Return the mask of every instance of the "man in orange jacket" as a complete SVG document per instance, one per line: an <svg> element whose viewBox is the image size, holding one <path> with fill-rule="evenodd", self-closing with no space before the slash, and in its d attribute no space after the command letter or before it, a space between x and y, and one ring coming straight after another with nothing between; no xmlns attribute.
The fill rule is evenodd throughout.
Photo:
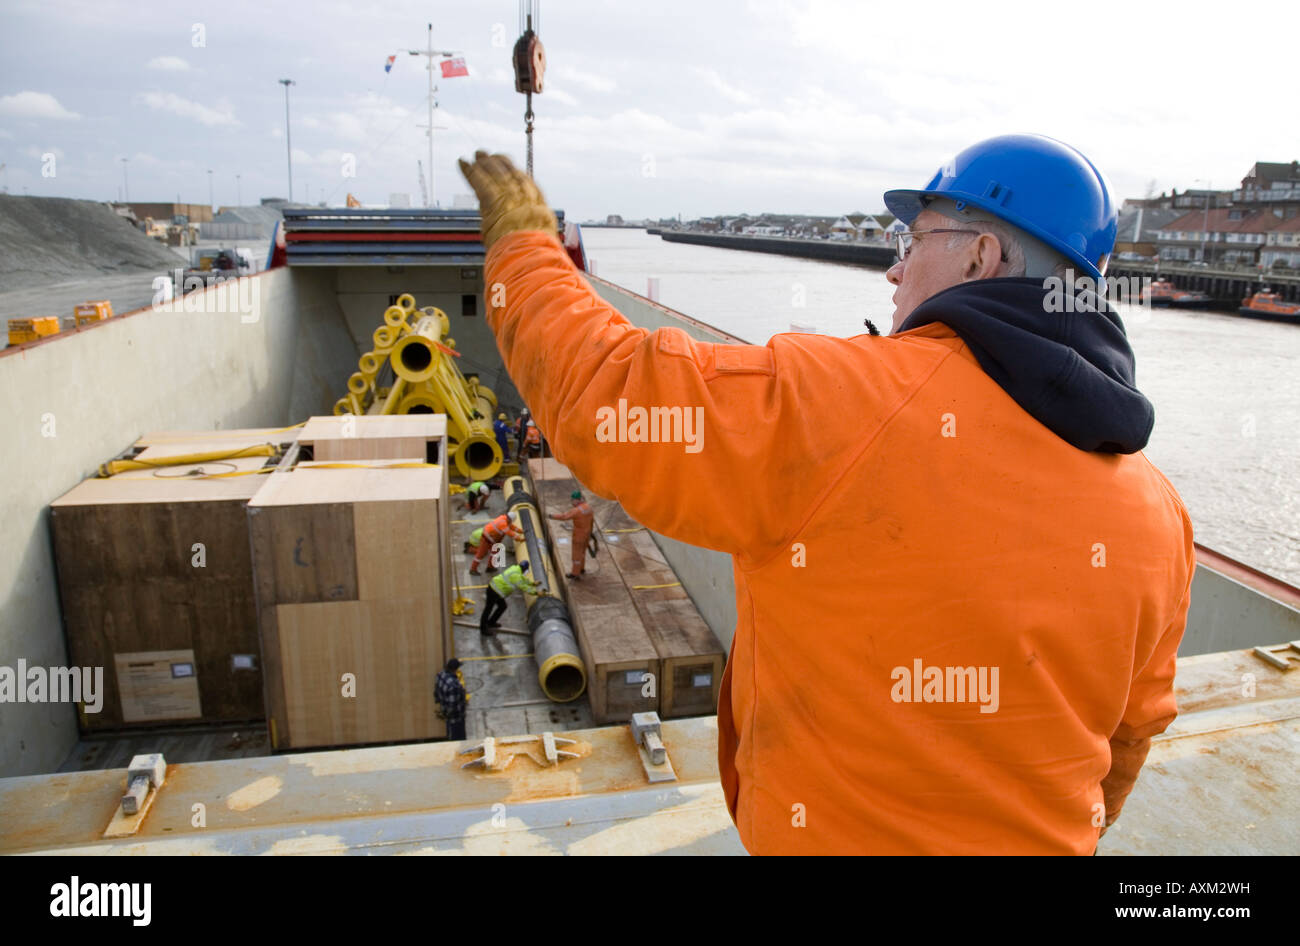
<svg viewBox="0 0 1300 946"><path fill-rule="evenodd" d="M549 519L560 521L572 521L573 527L571 555L572 567L567 577L579 581L584 571L585 560L594 525L594 513L589 504L585 501L581 492L575 490L571 495L571 509L563 513L551 513Z"/></svg>
<svg viewBox="0 0 1300 946"><path fill-rule="evenodd" d="M1153 426L1154 410L1133 384L1133 356L1117 313L1094 295L1061 291L1052 278L1098 279L1115 242L1116 216L1103 175L1073 148L1040 136L1007 136L972 145L943 167L923 190L890 192L885 201L911 229L887 278L898 287L890 336L775 335L764 347L699 342L681 328L637 329L597 295L560 246L555 219L533 181L502 156L481 154L461 168L480 198L492 326L510 374L563 462L598 495L616 498L634 518L656 532L732 555L739 618L720 692L718 762L727 803L747 850L758 853L1091 854L1134 784L1150 743L1177 715L1172 685L1195 563L1190 521L1174 489L1141 453ZM637 409L654 424L608 423ZM833 424L848 404L856 422Z"/></svg>
<svg viewBox="0 0 1300 946"><path fill-rule="evenodd" d="M488 522L482 529L482 538L476 551L474 559L469 570L470 575L479 575L478 568L483 559L487 558L495 544L503 541L507 537L520 541L525 536L510 514L503 514ZM487 569L489 574L497 570L490 560Z"/></svg>

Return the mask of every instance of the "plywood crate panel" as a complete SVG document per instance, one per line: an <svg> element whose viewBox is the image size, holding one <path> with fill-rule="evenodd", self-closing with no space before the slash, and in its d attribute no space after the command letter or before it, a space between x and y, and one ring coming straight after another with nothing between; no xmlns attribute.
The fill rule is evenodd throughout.
<svg viewBox="0 0 1300 946"><path fill-rule="evenodd" d="M444 731L435 716L424 712L437 672L452 649L445 570L446 518L445 466L394 468L394 463L420 464L422 457L348 461L345 469L317 459L271 475L248 505L258 616L266 668L266 700L274 748L371 743L436 737ZM364 673L369 682L365 700L336 704L343 673Z"/></svg>
<svg viewBox="0 0 1300 946"><path fill-rule="evenodd" d="M253 472L266 466L266 457L251 457L222 462L129 472L85 481L51 504L50 523L70 664L104 668L104 701L100 713L81 713L82 730L92 732L155 724L202 723L263 719L263 685L251 558L244 505L260 486L261 475L203 478L185 475L192 470ZM198 699L151 712L138 704L124 712L122 667L141 664L139 655L159 652L189 652ZM206 449L176 433L166 445L150 446L138 456L153 459ZM260 440L257 436L223 440L221 449L234 449Z"/></svg>
<svg viewBox="0 0 1300 946"><path fill-rule="evenodd" d="M439 414L412 414L404 415L327 416L310 418L300 433L298 442L311 449L315 461L334 461L420 457L431 463L443 463L445 458L446 418Z"/></svg>
<svg viewBox="0 0 1300 946"><path fill-rule="evenodd" d="M294 747L331 746L439 738L446 735L445 724L437 718L433 682L444 661L437 624L438 602L434 597L411 598L283 605L275 606L286 706L287 733Z"/></svg>

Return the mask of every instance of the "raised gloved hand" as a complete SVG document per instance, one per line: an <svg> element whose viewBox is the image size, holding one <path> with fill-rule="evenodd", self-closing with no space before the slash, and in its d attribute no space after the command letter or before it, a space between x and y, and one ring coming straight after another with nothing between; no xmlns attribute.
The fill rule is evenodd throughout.
<svg viewBox="0 0 1300 946"><path fill-rule="evenodd" d="M498 239L510 232L540 230L555 234L558 229L557 220L533 179L515 167L506 155L477 151L473 165L462 159L458 163L464 176L477 195L480 205L484 248L489 250Z"/></svg>

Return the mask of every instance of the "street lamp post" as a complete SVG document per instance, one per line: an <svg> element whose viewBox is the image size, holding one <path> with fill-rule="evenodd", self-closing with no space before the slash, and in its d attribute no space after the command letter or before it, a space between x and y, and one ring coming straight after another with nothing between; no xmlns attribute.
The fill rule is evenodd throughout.
<svg viewBox="0 0 1300 946"><path fill-rule="evenodd" d="M292 173L291 150L290 127L289 94L289 87L297 83L290 79L280 79L279 82L285 86L286 114L286 144L288 175L288 200L292 203Z"/></svg>
<svg viewBox="0 0 1300 946"><path fill-rule="evenodd" d="M129 203L128 175L127 174L127 164L129 160L127 157L122 157L121 160L123 167L123 178L124 182L123 197L123 203Z"/></svg>
<svg viewBox="0 0 1300 946"><path fill-rule="evenodd" d="M213 171L208 168L207 173L209 178L210 204L210 208L215 214L215 208L213 184Z"/></svg>

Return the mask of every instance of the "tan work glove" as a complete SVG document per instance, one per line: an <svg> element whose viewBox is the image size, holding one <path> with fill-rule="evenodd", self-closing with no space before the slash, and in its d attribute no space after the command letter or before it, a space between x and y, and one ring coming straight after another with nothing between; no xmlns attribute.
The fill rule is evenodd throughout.
<svg viewBox="0 0 1300 946"><path fill-rule="evenodd" d="M477 195L480 204L483 244L487 251L504 235L517 231L545 231L555 235L558 230L557 220L533 179L515 167L507 156L500 154L490 155L483 151L477 151L473 165L459 159L459 166L464 176Z"/></svg>

